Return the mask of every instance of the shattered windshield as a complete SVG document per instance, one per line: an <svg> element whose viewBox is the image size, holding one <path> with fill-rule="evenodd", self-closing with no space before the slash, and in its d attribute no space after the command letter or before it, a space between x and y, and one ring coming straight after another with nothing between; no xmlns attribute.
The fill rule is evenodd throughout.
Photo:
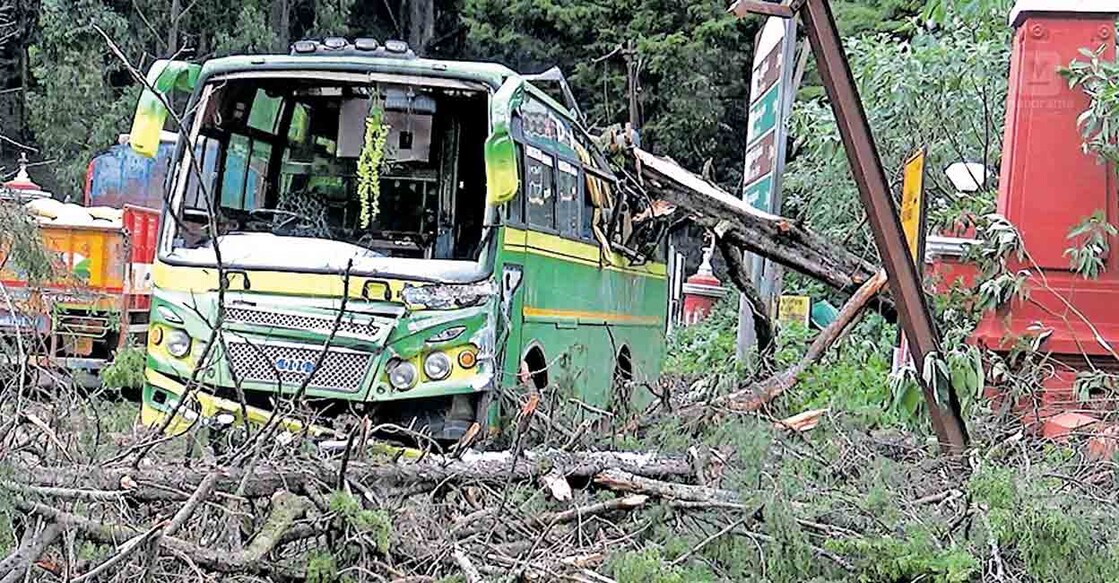
<svg viewBox="0 0 1119 583"><path fill-rule="evenodd" d="M213 244L230 245L235 257L255 257L268 264L281 261L326 267L347 254L361 259L380 258L476 261L480 255L485 204L483 142L488 129L487 94L479 89L436 87L405 83L365 84L289 78L228 80L212 86L203 95L193 161L186 155L180 169L180 196L175 198L180 220L170 240L174 255L187 259L213 255ZM334 245L291 245L309 239L330 242ZM322 257L291 257L292 252Z"/></svg>

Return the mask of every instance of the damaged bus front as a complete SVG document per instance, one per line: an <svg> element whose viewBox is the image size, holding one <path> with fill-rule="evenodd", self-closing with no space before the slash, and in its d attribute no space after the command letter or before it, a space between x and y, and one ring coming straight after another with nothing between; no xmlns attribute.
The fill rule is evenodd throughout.
<svg viewBox="0 0 1119 583"><path fill-rule="evenodd" d="M482 416L496 375L495 347L503 331L494 278L496 206L516 190L516 164L499 118L508 116L507 97L520 87L497 65L447 64L417 59L404 47L304 44L287 56L233 57L207 62L196 79L184 135L169 183L156 266L144 404L144 421L151 423L177 410L177 425L227 414L262 418L288 395L318 404L323 414L374 413L382 420L421 424L437 437L454 440ZM138 108L134 134L161 127L165 112L150 98ZM145 136L133 135L140 150Z"/></svg>
<svg viewBox="0 0 1119 583"><path fill-rule="evenodd" d="M443 439L457 439L476 422L483 426L497 413L490 405L495 388L520 382L541 389L560 376L581 379L572 396L599 412L630 400L631 392L613 390L618 381L655 375L662 354L667 287L658 227L637 199L615 200L615 178L569 110L509 69L495 64L418 59L400 43L328 39L296 42L291 55L229 57L208 62L202 67L158 62L136 112L131 143L139 151L149 150L164 122L169 89L192 87L175 165L169 175L154 281L143 418L151 424L175 412L173 430L198 421L262 421L295 397L326 417L347 414L407 425Z"/></svg>

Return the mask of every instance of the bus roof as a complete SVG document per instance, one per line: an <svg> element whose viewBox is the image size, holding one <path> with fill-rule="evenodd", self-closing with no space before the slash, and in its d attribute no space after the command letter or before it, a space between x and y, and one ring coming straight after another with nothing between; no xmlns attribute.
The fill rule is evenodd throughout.
<svg viewBox="0 0 1119 583"><path fill-rule="evenodd" d="M310 54L284 54L238 55L218 58L204 62L199 81L204 82L211 76L250 71L272 70L315 71L372 72L469 80L482 83L496 90L507 78L523 76L501 63L428 59L414 56L410 51L405 55L387 55L383 52L364 53L349 51L334 54L321 52ZM526 89L536 98L545 102L562 116L574 121L573 113L537 86L526 80Z"/></svg>
<svg viewBox="0 0 1119 583"><path fill-rule="evenodd" d="M410 57L392 57L346 53L337 55L318 54L314 55L241 55L218 58L205 62L201 74L203 80L214 75L245 71L276 70L311 70L365 72L377 72L466 79L481 82L496 88L508 77L518 74L504 65L494 63L429 59Z"/></svg>

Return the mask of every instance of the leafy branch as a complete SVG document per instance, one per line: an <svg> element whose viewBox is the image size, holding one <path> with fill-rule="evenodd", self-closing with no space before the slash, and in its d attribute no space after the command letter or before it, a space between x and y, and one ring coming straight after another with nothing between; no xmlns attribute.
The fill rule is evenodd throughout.
<svg viewBox="0 0 1119 583"><path fill-rule="evenodd" d="M1101 47L1095 51L1081 48L1081 53L1086 57L1087 61L1073 61L1068 68L1060 71L1068 80L1071 87L1079 86L1090 99L1089 107L1076 120L1084 140L1084 150L1094 152L1107 161L1119 164L1119 63L1101 58L1105 47Z"/></svg>
<svg viewBox="0 0 1119 583"><path fill-rule="evenodd" d="M1104 267L1104 260L1110 248L1109 239L1119 234L1119 229L1108 222L1103 210L1098 210L1071 229L1067 237L1071 241L1080 241L1080 245L1071 247L1065 250L1064 255L1070 258L1070 268L1087 279L1096 279Z"/></svg>
<svg viewBox="0 0 1119 583"><path fill-rule="evenodd" d="M384 164L384 151L390 127L384 121L384 108L378 96L374 95L370 101L370 107L365 122L364 144L359 157L357 170L358 180L358 193L361 204L360 222L361 228L368 228L371 223L379 214L378 199L379 201L381 171Z"/></svg>

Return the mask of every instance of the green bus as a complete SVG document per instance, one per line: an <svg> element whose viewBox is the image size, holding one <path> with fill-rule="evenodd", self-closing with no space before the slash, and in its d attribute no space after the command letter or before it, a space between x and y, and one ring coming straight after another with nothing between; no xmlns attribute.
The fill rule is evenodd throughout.
<svg viewBox="0 0 1119 583"><path fill-rule="evenodd" d="M572 111L521 75L497 64L430 60L416 57L402 42L332 39L296 42L290 55L233 56L195 65L159 61L148 75L150 86L138 104L131 144L142 153L165 123L170 88L191 88L180 139L167 182L157 255L152 271L154 289L148 341L142 420L178 432L197 422L261 422L284 398L299 397L323 417L357 415L421 429L442 440L458 439L475 423L495 429L499 391L557 387L592 411L604 411L645 398L632 381L656 376L663 356L668 290L663 241L648 203L622 187ZM308 418L284 421L293 429L307 426Z"/></svg>

